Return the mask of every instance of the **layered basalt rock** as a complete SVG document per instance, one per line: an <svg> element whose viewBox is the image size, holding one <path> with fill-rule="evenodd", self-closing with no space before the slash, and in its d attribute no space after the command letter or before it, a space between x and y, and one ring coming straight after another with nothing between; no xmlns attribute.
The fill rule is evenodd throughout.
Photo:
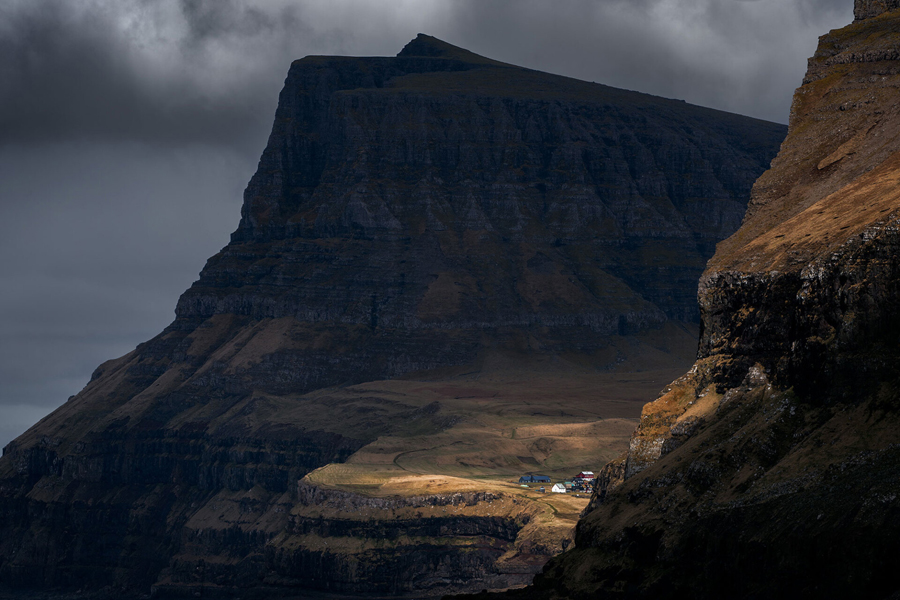
<svg viewBox="0 0 900 600"><path fill-rule="evenodd" d="M282 539L273 545L268 558L276 575L299 583L318 581L321 588L344 593L425 594L432 596L467 589L502 589L528 583L550 555L560 551L559 543L572 540L554 540L555 544L540 545L528 539L532 520L542 518L542 508L536 503L491 492L468 492L397 498L371 498L334 490L326 490L300 482L298 502Z"/></svg>
<svg viewBox="0 0 900 600"><path fill-rule="evenodd" d="M720 244L700 282L699 297L702 316L699 358L690 372L667 387L656 401L646 405L626 456L608 466L576 535L576 548L551 562L523 598L895 598L900 588L894 576L900 545L900 288L900 118L896 102L900 79L900 62L884 49L900 47L900 14L887 13L823 35L802 87L795 94L788 137L772 166L757 182L742 229Z"/></svg>
<svg viewBox="0 0 900 600"><path fill-rule="evenodd" d="M355 403L307 393L325 387L394 377L412 372L474 364L489 349L531 354L580 356L593 368L621 367L626 357L596 351L670 321L693 321L695 282L717 241L736 230L752 183L767 165L786 131L779 125L498 63L421 35L394 58L307 57L290 66L270 138L245 197L240 224L227 248L209 260L199 279L179 300L174 323L130 354L100 366L84 390L4 449L0 467L0 578L12 587L118 586L144 590L157 581L250 589L284 566L284 577L306 572L277 541L288 529L296 481L318 466L343 460L371 441L406 427L423 436L443 430L461 417L402 398Z"/></svg>
<svg viewBox="0 0 900 600"><path fill-rule="evenodd" d="M162 596L188 596L201 589L208 595L230 595L242 592L266 596L294 596L298 589L362 596L438 597L446 593L475 589L500 589L527 584L552 553L560 552L559 541L549 545L533 544L529 534L536 527L532 520L543 517L544 508L534 502L490 492L467 492L404 497L374 497L317 486L301 480L291 502L274 502L281 510L277 535L249 527L247 520L222 529L194 519L184 526L180 549L154 585L155 594ZM262 497L237 501L244 516L260 508ZM227 513L235 511L234 501L219 497L219 509Z"/></svg>

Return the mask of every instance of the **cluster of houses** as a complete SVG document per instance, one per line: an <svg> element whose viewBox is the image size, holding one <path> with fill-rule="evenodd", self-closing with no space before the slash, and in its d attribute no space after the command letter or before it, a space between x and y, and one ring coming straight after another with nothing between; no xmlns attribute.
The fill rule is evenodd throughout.
<svg viewBox="0 0 900 600"><path fill-rule="evenodd" d="M592 493L595 476L592 471L581 471L569 481L557 482L552 485L549 492L556 493L581 492ZM550 477L543 475L524 475L518 479L518 483L524 487L532 487L528 484L551 484ZM542 485L538 491L545 492L546 488Z"/></svg>

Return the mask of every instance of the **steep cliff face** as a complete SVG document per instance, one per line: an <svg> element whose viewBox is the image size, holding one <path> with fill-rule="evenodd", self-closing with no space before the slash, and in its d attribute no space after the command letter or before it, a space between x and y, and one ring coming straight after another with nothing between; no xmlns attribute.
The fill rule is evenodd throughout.
<svg viewBox="0 0 900 600"><path fill-rule="evenodd" d="M666 100L516 68L484 59L421 35L394 58L357 59L313 57L294 62L282 93L271 138L245 196L241 223L230 245L212 259L178 304L178 322L198 323L223 312L257 319L293 318L292 336L303 341L281 344L278 364L263 363L247 372L253 381L290 371L290 387L314 387L362 377L373 379L469 361L486 343L558 351L591 351L607 346L610 335L634 333L671 319L695 320L695 281L717 242L738 228L751 182L764 169L783 133L781 127ZM339 364L332 360L336 348L343 353Z"/></svg>
<svg viewBox="0 0 900 600"><path fill-rule="evenodd" d="M144 589L162 577L184 578L183 565L216 575L217 585L247 587L260 584L277 562L288 577L308 569L273 546L289 525L296 481L317 467L343 460L382 435L432 435L465 418L423 398L309 395L312 390L435 369L476 365L490 352L576 357L593 370L628 365L625 347L649 336L664 336L695 317L695 281L718 240L736 230L752 183L767 165L785 131L778 125L497 63L421 35L394 58L308 57L292 64L280 99L271 136L246 193L240 225L226 248L209 260L198 281L179 300L173 325L132 352L100 366L84 390L4 449L0 467L0 576L9 586L115 586Z"/></svg>
<svg viewBox="0 0 900 600"><path fill-rule="evenodd" d="M701 279L699 297L702 316L699 358L690 372L667 387L656 401L646 405L626 455L609 465L578 529L575 548L554 561L525 595L534 597L673 598L894 598L900 590L895 575L900 548L900 269L900 116L896 101L900 84L900 13L859 0L856 23L823 36L793 103L789 134L771 168L757 181L742 229L720 244Z"/></svg>

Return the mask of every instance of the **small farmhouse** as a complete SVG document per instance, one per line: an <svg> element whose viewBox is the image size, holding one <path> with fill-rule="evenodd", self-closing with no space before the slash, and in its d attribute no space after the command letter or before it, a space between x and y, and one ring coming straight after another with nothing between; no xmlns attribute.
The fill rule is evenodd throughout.
<svg viewBox="0 0 900 600"><path fill-rule="evenodd" d="M551 492L556 493L567 493L567 489L563 483L557 483L552 486L551 491Z"/></svg>
<svg viewBox="0 0 900 600"><path fill-rule="evenodd" d="M582 471L572 479L574 479L591 480L595 478L594 472L590 471Z"/></svg>
<svg viewBox="0 0 900 600"><path fill-rule="evenodd" d="M519 484L528 483L550 483L551 479L547 476L539 475L526 475L519 478Z"/></svg>

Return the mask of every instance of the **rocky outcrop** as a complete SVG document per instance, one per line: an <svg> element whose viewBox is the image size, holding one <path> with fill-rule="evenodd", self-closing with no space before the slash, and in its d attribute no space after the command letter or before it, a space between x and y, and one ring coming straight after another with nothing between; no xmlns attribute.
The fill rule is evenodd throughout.
<svg viewBox="0 0 900 600"><path fill-rule="evenodd" d="M628 338L672 321L693 321L695 282L717 241L736 230L753 181L767 165L785 132L782 126L502 64L421 35L394 58L307 57L292 64L279 101L271 136L245 195L239 227L228 246L209 260L199 279L179 300L173 325L129 354L100 366L84 390L4 449L0 467L0 580L17 587L117 587L146 590L151 584L250 589L271 577L301 577L331 561L327 554L273 549L273 540L316 536L291 532L296 481L318 466L341 461L380 436L414 430L421 437L440 431L461 417L444 413L440 404L388 399L338 401L317 389L475 363L489 350L579 357L592 368L623 368L610 339ZM493 545L458 567L470 574L495 560ZM429 546L427 554L438 561L460 559L452 548ZM509 525L484 521L488 538ZM400 568L390 590L409 589ZM334 581L349 581L347 572L335 567Z"/></svg>
<svg viewBox="0 0 900 600"><path fill-rule="evenodd" d="M534 544L531 535L545 509L533 502L490 492L465 492L404 497L375 497L316 486L302 480L290 504L281 502L280 530L275 536L239 523L227 528L203 527L195 520L184 528L181 550L162 572L153 589L161 596L189 595L201 588L206 595L228 595L245 591L270 596L295 596L297 588L360 596L437 597L443 594L474 589L500 589L527 584L551 554L560 551L561 538L549 545ZM253 511L253 501L244 498L243 514ZM223 501L218 509L229 512Z"/></svg>
<svg viewBox="0 0 900 600"><path fill-rule="evenodd" d="M741 230L720 244L700 281L701 335L698 361L688 373L668 386L657 400L645 406L627 455L609 468L577 530L575 549L554 560L521 598L895 598L900 590L893 573L900 550L900 343L900 186L900 113L895 102L900 81L900 61L880 50L900 44L900 16L885 14L824 35L803 84L795 94L789 134L771 168L757 183Z"/></svg>
<svg viewBox="0 0 900 600"><path fill-rule="evenodd" d="M859 21L878 16L885 12L888 12L900 8L900 3L896 0L855 0L854 11L855 20Z"/></svg>
<svg viewBox="0 0 900 600"><path fill-rule="evenodd" d="M529 538L531 520L541 517L542 509L536 503L491 492L467 492L398 498L374 498L333 490L327 490L299 482L299 500L283 538L274 543L268 557L276 576L299 582L318 581L321 588L345 593L426 594L433 596L466 589L503 589L528 583L550 555L561 550L558 544L572 541L558 539L551 545L534 544Z"/></svg>

